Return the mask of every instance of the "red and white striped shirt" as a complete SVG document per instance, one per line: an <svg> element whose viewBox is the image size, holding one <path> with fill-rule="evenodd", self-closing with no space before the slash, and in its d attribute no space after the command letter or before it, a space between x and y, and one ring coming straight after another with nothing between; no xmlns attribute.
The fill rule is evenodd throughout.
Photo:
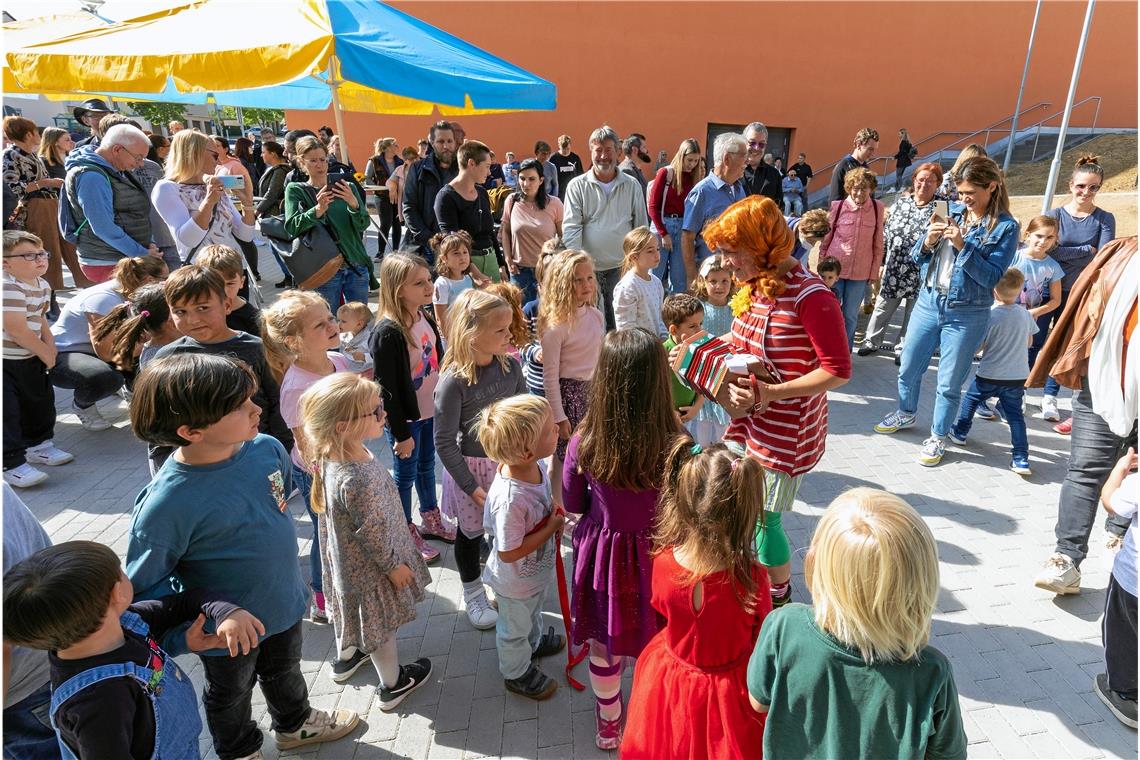
<svg viewBox="0 0 1140 760"><path fill-rule="evenodd" d="M752 354L760 359L777 383L789 382L821 367L837 377L850 378L851 362L841 309L835 296L817 275L798 265L784 276L788 287L774 302L754 292L751 308L737 317L732 324L731 344L736 353ZM828 418L826 393L773 401L763 413L735 420L730 423L724 439L743 445L749 454L767 468L797 476L812 470L824 453Z"/></svg>

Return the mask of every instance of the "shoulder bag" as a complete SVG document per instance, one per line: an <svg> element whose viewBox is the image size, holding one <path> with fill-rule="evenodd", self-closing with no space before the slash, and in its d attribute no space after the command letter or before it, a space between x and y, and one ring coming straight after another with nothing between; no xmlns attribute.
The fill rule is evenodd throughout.
<svg viewBox="0 0 1140 760"><path fill-rule="evenodd" d="M292 240L290 251L283 256L286 265L298 288L303 289L315 289L327 283L343 265L344 260L331 229L324 223L319 220L314 226ZM316 203L315 193L311 188L302 186L315 207Z"/></svg>

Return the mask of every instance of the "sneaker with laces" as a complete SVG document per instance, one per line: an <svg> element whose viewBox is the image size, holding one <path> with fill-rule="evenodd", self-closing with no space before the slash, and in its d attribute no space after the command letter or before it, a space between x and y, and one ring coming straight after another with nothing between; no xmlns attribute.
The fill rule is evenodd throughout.
<svg viewBox="0 0 1140 760"><path fill-rule="evenodd" d="M1119 552L1123 545L1124 541L1124 537L1106 531L1105 536L1105 541L1104 546L1107 551L1114 555Z"/></svg>
<svg viewBox="0 0 1140 760"><path fill-rule="evenodd" d="M485 592L481 591L469 599L465 598L464 603L466 613L473 627L480 630L495 628L499 614L489 605Z"/></svg>
<svg viewBox="0 0 1140 760"><path fill-rule="evenodd" d="M26 488L40 484L48 478L47 474L26 463L16 467L3 471L3 481L16 488Z"/></svg>
<svg viewBox="0 0 1140 760"><path fill-rule="evenodd" d="M414 524L408 522L408 529L417 550L421 555L425 563L431 564L440 560L440 552L426 542Z"/></svg>
<svg viewBox="0 0 1140 760"><path fill-rule="evenodd" d="M1022 476L1027 476L1033 474L1027 456L1015 455L1011 458L1010 470L1015 473Z"/></svg>
<svg viewBox="0 0 1140 760"><path fill-rule="evenodd" d="M393 710L413 691L426 683L432 671L432 664L429 658L421 658L410 664L400 666L399 677L395 686L391 689L381 686L376 690L380 700L380 710L387 712Z"/></svg>
<svg viewBox="0 0 1140 760"><path fill-rule="evenodd" d="M456 536L456 528L442 518L441 511L437 508L432 510L421 512L421 524L419 530L420 534L424 539L441 541L448 544L453 544Z"/></svg>
<svg viewBox="0 0 1140 760"><path fill-rule="evenodd" d="M514 679L505 679L504 684L508 691L539 701L547 699L554 694L558 687L556 682L545 674L532 663L527 670L521 677Z"/></svg>
<svg viewBox="0 0 1140 760"><path fill-rule="evenodd" d="M959 433L955 427L951 427L946 436L955 444L962 446L966 445L967 441L967 435Z"/></svg>
<svg viewBox="0 0 1140 760"><path fill-rule="evenodd" d="M1080 593L1081 572L1070 557L1057 552L1048 558L1034 582L1036 587L1053 592L1058 595L1075 594Z"/></svg>
<svg viewBox="0 0 1140 760"><path fill-rule="evenodd" d="M364 663L370 660L369 654L357 649L351 657L347 660L336 660L333 665L331 679L337 683L343 683L349 679Z"/></svg>
<svg viewBox="0 0 1140 760"><path fill-rule="evenodd" d="M86 408L81 408L76 406L73 401L71 409L73 413L77 416L83 428L90 431L95 432L103 431L111 427L111 423L102 416L96 404Z"/></svg>
<svg viewBox="0 0 1140 760"><path fill-rule="evenodd" d="M49 440L27 449L25 455L28 463L49 466L59 466L75 460L73 455L55 447L53 441Z"/></svg>
<svg viewBox="0 0 1140 760"><path fill-rule="evenodd" d="M919 463L924 466L929 467L937 466L942 461L945 451L945 444L941 437L932 435L924 441L918 459Z"/></svg>
<svg viewBox="0 0 1140 760"><path fill-rule="evenodd" d="M1041 402L1041 410L1037 416L1042 419L1054 422L1060 421L1061 417L1058 408L1056 396L1044 395Z"/></svg>
<svg viewBox="0 0 1140 760"><path fill-rule="evenodd" d="M1137 703L1136 699L1128 699L1109 687L1107 674L1101 672L1093 678L1094 691L1098 697L1119 721L1135 730L1138 724Z"/></svg>
<svg viewBox="0 0 1140 760"><path fill-rule="evenodd" d="M330 624L325 610L314 601L310 605L309 616L310 622L321 625L325 625Z"/></svg>
<svg viewBox="0 0 1140 760"><path fill-rule="evenodd" d="M309 717L297 731L291 732L274 731L275 740L278 750L290 749L311 744L334 741L345 736L355 728L359 721L359 716L356 712L345 709L338 709L331 713L311 707Z"/></svg>
<svg viewBox="0 0 1140 760"><path fill-rule="evenodd" d="M916 415L906 413L900 410L897 410L885 416L880 423L876 424L874 428L875 432L886 434L892 434L900 430L911 427L915 424Z"/></svg>
<svg viewBox="0 0 1140 760"><path fill-rule="evenodd" d="M985 403L979 404L974 414L980 419L988 421L993 421L998 418L995 409L987 402Z"/></svg>

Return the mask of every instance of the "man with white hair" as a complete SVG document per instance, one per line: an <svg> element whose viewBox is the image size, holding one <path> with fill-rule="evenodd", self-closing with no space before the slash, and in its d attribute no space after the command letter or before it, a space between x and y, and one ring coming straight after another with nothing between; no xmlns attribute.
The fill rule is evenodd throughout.
<svg viewBox="0 0 1140 760"><path fill-rule="evenodd" d="M617 170L617 155L621 141L614 130L607 125L594 130L589 139L592 162L591 169L568 182L564 200L563 239L567 249L583 249L593 257L599 293L608 331L616 327L613 309L613 291L621 277L624 236L635 228L648 225L648 216L643 193L636 179Z"/></svg>
<svg viewBox="0 0 1140 760"><path fill-rule="evenodd" d="M695 184L686 197L682 226L681 243L687 283L691 283L695 279L699 262L711 254L700 234L707 223L715 219L733 203L744 198L747 194L742 183L748 147L746 139L740 133L726 133L718 136L714 143L712 167L707 177Z"/></svg>
<svg viewBox="0 0 1140 760"><path fill-rule="evenodd" d="M781 210L783 206L782 175L769 161L764 160L767 152L768 138L768 130L764 124L757 121L746 126L743 135L747 143L746 163L742 182L747 195L761 195L771 198Z"/></svg>
<svg viewBox="0 0 1140 760"><path fill-rule="evenodd" d="M122 258L148 255L161 256L161 250L153 243L149 196L134 174L146 159L151 142L144 132L128 124L118 124L107 130L96 147L90 145L75 149L66 159L67 173L60 203L60 225L65 237L76 245L81 269L92 282L101 283L110 278L115 264Z"/></svg>

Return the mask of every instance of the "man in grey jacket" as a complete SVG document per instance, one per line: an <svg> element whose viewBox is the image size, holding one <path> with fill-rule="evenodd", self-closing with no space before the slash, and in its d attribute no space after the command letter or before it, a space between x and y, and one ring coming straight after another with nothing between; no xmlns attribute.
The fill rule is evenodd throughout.
<svg viewBox="0 0 1140 760"><path fill-rule="evenodd" d="M636 179L618 171L616 163L620 140L612 128L604 126L594 130L589 139L592 162L591 170L571 180L567 186L564 200L563 239L567 249L584 249L593 258L598 286L598 291L608 330L614 330L613 291L620 279L624 236L635 228L649 224L642 190Z"/></svg>

